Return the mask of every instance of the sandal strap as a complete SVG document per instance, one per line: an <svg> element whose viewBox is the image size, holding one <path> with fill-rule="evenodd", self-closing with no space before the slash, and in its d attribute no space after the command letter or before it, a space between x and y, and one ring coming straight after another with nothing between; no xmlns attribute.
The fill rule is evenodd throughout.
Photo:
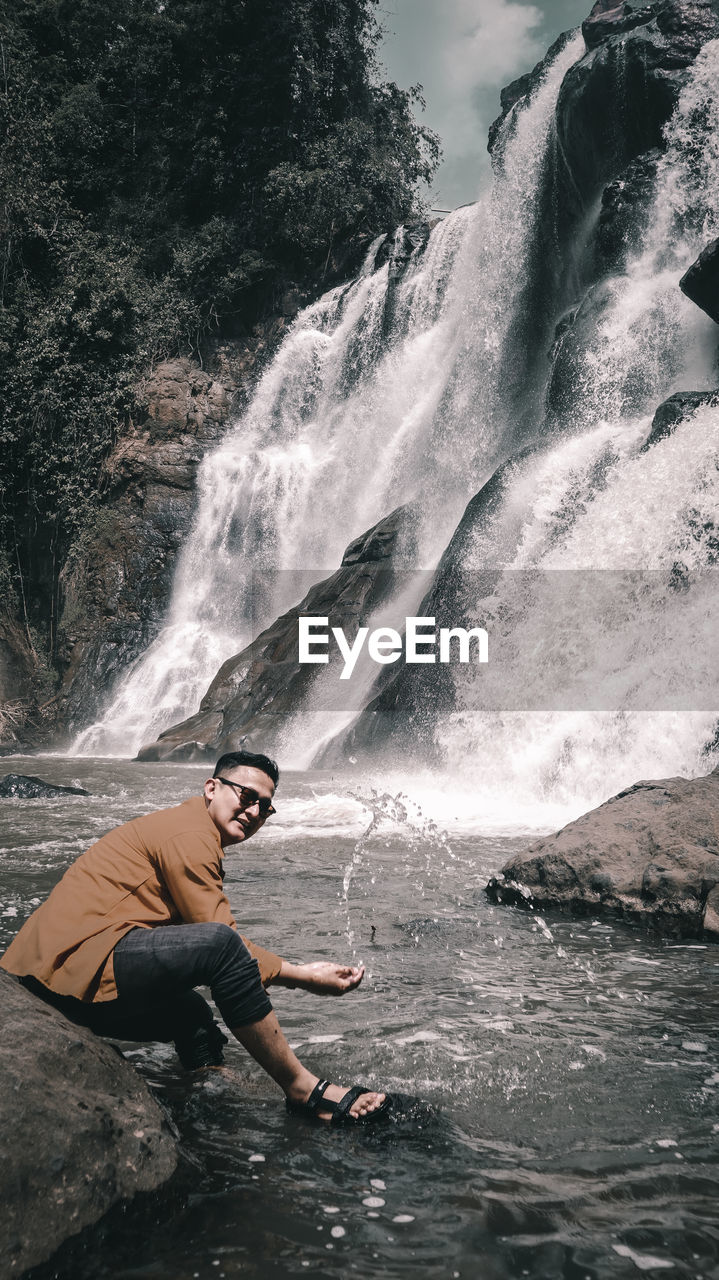
<svg viewBox="0 0 719 1280"><path fill-rule="evenodd" d="M343 1119L346 1118L353 1104L361 1095L372 1091L368 1086L360 1085L355 1085L347 1091L343 1097L335 1106L335 1114L333 1115L331 1123L342 1123Z"/></svg>
<svg viewBox="0 0 719 1280"><path fill-rule="evenodd" d="M320 1080L315 1087L303 1105L303 1107L314 1112L318 1110L324 1094L329 1085L329 1080ZM335 1108L335 1104L328 1101L324 1105L331 1109Z"/></svg>

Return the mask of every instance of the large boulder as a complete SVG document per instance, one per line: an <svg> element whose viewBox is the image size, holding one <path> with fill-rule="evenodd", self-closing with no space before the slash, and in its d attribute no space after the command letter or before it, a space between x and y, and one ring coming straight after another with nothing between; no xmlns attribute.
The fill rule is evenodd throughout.
<svg viewBox="0 0 719 1280"><path fill-rule="evenodd" d="M708 314L715 322L719 323L719 237L709 243L679 281L680 288L694 303Z"/></svg>
<svg viewBox="0 0 719 1280"><path fill-rule="evenodd" d="M16 979L0 970L0 1000L1 1014L0 1062L3 1084L0 1100L3 1158L1 1175L3 1211L0 1221L0 1269L4 1277L18 1276L50 1258L63 1242L100 1219L113 1205L131 1200L139 1192L153 1191L169 1180L178 1165L178 1149L169 1122L137 1073L111 1044L78 1027L29 992Z"/></svg>
<svg viewBox="0 0 719 1280"><path fill-rule="evenodd" d="M549 837L537 841L524 852L513 857L489 883L486 890L491 900L544 910L554 908L583 914L607 912L672 935L719 941L719 767L708 775L693 779L677 778L638 782Z"/></svg>
<svg viewBox="0 0 719 1280"><path fill-rule="evenodd" d="M222 753L241 749L276 750L279 737L321 672L330 670L330 666L299 663L298 626L300 616L328 617L328 627L341 627L351 643L358 629L396 589L395 556L401 546L404 560L413 546L414 515L410 508L400 507L350 543L335 574L313 586L298 605L279 617L246 648L223 664L201 702L199 713L163 732L157 741L142 748L137 758L145 761L170 760L190 762L216 759Z"/></svg>

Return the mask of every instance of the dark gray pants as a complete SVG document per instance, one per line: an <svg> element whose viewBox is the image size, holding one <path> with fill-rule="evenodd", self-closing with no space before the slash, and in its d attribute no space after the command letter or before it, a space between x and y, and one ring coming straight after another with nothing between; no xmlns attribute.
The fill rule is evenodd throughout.
<svg viewBox="0 0 719 1280"><path fill-rule="evenodd" d="M173 1041L183 1066L189 1070L223 1062L222 1046L228 1041L214 1020L211 1008L194 987L207 985L227 1027L235 1028L261 1020L273 1008L260 980L259 968L236 931L225 924L207 923L135 928L115 946L113 958L118 998L114 1001L87 1003L68 997L58 997L30 980L26 984L71 1018L99 1034L124 1039L146 1041Z"/></svg>

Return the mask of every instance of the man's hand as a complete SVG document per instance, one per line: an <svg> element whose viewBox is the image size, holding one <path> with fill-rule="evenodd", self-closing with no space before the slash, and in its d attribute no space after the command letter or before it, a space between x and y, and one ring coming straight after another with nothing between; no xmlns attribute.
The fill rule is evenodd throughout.
<svg viewBox="0 0 719 1280"><path fill-rule="evenodd" d="M340 996L354 989L361 983L365 970L364 966L354 967L341 965L325 961L321 961L296 965L283 960L280 973L272 984L307 990L316 994Z"/></svg>

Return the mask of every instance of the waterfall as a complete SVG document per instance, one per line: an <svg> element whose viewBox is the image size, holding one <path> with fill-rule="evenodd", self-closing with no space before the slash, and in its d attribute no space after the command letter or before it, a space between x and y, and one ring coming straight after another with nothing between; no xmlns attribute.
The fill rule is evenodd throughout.
<svg viewBox="0 0 719 1280"><path fill-rule="evenodd" d="M488 619L498 653L520 634L536 661L524 665L520 709L486 711L492 704L492 680L456 680L457 706L438 726L437 737L456 790L472 797L473 811L489 816L510 812L521 822L551 826L567 820L639 778L708 772L716 757L715 732L719 703L716 693L719 648L714 579L719 543L719 409L703 405L669 435L643 450L654 408L674 391L716 386L716 326L680 294L678 279L709 240L719 235L719 40L702 49L666 131L667 150L659 162L654 199L642 245L622 272L602 287L602 305L590 309L576 380L558 441L517 464L509 478L502 508L490 528L479 530L462 568L468 573L491 564L505 571L493 599L479 604L477 617ZM588 672L595 686L618 694L614 709L598 700L566 710L567 679ZM545 585L554 574L567 574L567 588L548 606ZM566 647L574 647L568 675ZM551 689L553 661L557 685Z"/></svg>
<svg viewBox="0 0 719 1280"><path fill-rule="evenodd" d="M306 571L317 581L337 566L347 543L399 504L415 501L421 514L417 536L420 565L434 566L469 497L516 438L515 416L502 391L500 373L510 353L512 318L528 271L539 189L557 95L566 70L585 51L582 37L576 34L551 64L527 105L513 109L500 172L490 193L476 205L460 209L434 228L425 251L414 251L403 273L396 267L404 249L401 232L383 265L379 241L371 247L358 280L332 290L298 316L242 418L203 463L199 472L197 516L179 560L166 622L156 639L122 680L101 720L84 731L74 744L76 754L131 755L169 725L192 713L221 662L244 647L260 628L296 601L292 569Z"/></svg>

